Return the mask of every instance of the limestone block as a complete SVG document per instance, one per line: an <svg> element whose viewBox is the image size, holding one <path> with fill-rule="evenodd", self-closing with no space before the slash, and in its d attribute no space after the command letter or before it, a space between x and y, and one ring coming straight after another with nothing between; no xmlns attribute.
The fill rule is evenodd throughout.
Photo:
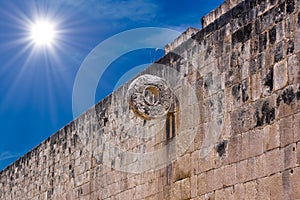
<svg viewBox="0 0 300 200"><path fill-rule="evenodd" d="M191 189L190 191L191 195L190 193L191 198L195 198L199 195L197 193L198 191L198 187L197 183L198 179L197 175L192 175L190 179L190 189Z"/></svg>
<svg viewBox="0 0 300 200"><path fill-rule="evenodd" d="M236 165L236 175L237 181L238 183L242 183L246 181L247 179L248 174L246 173L248 173L247 168L247 160L245 160L238 162Z"/></svg>
<svg viewBox="0 0 300 200"><path fill-rule="evenodd" d="M224 167L221 167L216 169L215 168L213 177L214 185L214 189L219 189L223 187L224 183L224 178L225 174L224 173Z"/></svg>
<svg viewBox="0 0 300 200"><path fill-rule="evenodd" d="M236 200L241 199L245 199L245 188L244 184L236 184L235 187L234 192L233 196L234 194L234 199Z"/></svg>
<svg viewBox="0 0 300 200"><path fill-rule="evenodd" d="M263 128L264 134L263 139L264 145L264 151L267 151L276 148L280 146L280 137L279 126L277 122L275 123L274 123Z"/></svg>
<svg viewBox="0 0 300 200"><path fill-rule="evenodd" d="M207 173L204 172L204 173L199 174L197 177L197 192L198 196L203 195L203 194L207 193L207 188L206 190L207 186L206 177Z"/></svg>
<svg viewBox="0 0 300 200"><path fill-rule="evenodd" d="M249 139L249 155L250 157L254 157L262 154L263 152L263 131L261 130L257 130L257 129L255 130L250 132Z"/></svg>
<svg viewBox="0 0 300 200"><path fill-rule="evenodd" d="M283 195L282 178L282 174L280 173L279 173L272 175L270 178L271 187L270 188L270 196L271 198L269 199L283 199Z"/></svg>
<svg viewBox="0 0 300 200"><path fill-rule="evenodd" d="M253 101L254 101L258 100L261 96L262 92L262 87L261 82L262 78L260 73L257 73L251 76L251 78L250 83L251 81L251 93L252 91L251 96Z"/></svg>
<svg viewBox="0 0 300 200"><path fill-rule="evenodd" d="M214 174L214 170L209 170L211 171L206 172L206 177L205 175L206 179L206 192L210 192L214 190L215 189L214 186L214 178L213 180Z"/></svg>
<svg viewBox="0 0 300 200"><path fill-rule="evenodd" d="M224 167L224 186L230 186L235 184L236 182L236 164L234 163L235 164L227 165Z"/></svg>
<svg viewBox="0 0 300 200"><path fill-rule="evenodd" d="M249 182L248 182L244 184L245 186L245 199L256 199L257 197L257 185L256 181L251 181Z"/></svg>
<svg viewBox="0 0 300 200"><path fill-rule="evenodd" d="M284 62L277 63L275 64L274 69L274 89L275 91L280 89L286 86L288 81L287 68L287 63L283 61Z"/></svg>
<svg viewBox="0 0 300 200"><path fill-rule="evenodd" d="M258 179L257 182L257 197L258 199L262 199L269 200L270 198L270 187L272 183L268 182L270 181L269 177L265 177L265 178Z"/></svg>
<svg viewBox="0 0 300 200"><path fill-rule="evenodd" d="M286 169L293 168L297 166L297 148L295 143L288 145L285 147L281 149L283 156L284 169Z"/></svg>
<svg viewBox="0 0 300 200"><path fill-rule="evenodd" d="M232 137L231 137L228 143L228 158L230 163L233 163L238 161L241 160L242 156L241 154L242 148L242 139L241 135L237 135Z"/></svg>
<svg viewBox="0 0 300 200"><path fill-rule="evenodd" d="M294 140L293 122L293 118L291 115L290 117L286 117L280 120L279 124L280 140L280 146L283 147L287 145L292 143Z"/></svg>
<svg viewBox="0 0 300 200"><path fill-rule="evenodd" d="M293 125L294 135L294 142L299 142L300 140L300 113L298 113L294 115Z"/></svg>
<svg viewBox="0 0 300 200"><path fill-rule="evenodd" d="M300 185L300 177L299 179L300 171L300 167L296 167L298 168L293 169L293 174L291 174L291 185L292 187L291 191L292 191L291 195L291 199L300 199L300 189L299 191Z"/></svg>
<svg viewBox="0 0 300 200"><path fill-rule="evenodd" d="M288 76L289 84L300 83L300 54L296 54L289 57L288 58Z"/></svg>
<svg viewBox="0 0 300 200"><path fill-rule="evenodd" d="M274 149L265 153L266 165L267 174L273 174L279 172L283 169L283 156L282 151L281 151L277 148L275 149Z"/></svg>

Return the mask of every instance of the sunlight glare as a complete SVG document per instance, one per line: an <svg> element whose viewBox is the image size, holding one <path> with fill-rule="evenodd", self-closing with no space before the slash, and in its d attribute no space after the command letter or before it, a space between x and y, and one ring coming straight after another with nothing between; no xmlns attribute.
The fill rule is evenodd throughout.
<svg viewBox="0 0 300 200"><path fill-rule="evenodd" d="M35 44L40 45L49 45L52 43L53 43L55 36L55 28L54 24L51 23L46 21L40 21L32 25L31 30L31 38Z"/></svg>

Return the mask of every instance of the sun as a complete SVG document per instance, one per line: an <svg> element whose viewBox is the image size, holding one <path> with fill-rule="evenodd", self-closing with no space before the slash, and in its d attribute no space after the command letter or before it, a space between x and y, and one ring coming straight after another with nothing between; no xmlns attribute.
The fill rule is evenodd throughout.
<svg viewBox="0 0 300 200"><path fill-rule="evenodd" d="M37 45L51 45L54 41L56 34L55 25L52 23L48 21L39 21L31 25L31 38L33 42Z"/></svg>

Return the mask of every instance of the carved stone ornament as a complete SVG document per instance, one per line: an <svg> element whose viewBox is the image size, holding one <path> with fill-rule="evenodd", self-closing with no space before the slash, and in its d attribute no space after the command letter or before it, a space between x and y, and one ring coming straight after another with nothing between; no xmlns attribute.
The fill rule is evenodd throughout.
<svg viewBox="0 0 300 200"><path fill-rule="evenodd" d="M174 96L172 92L165 81L161 78L153 75L142 75L133 81L129 87L128 92L128 97L130 106L135 113L147 120L159 118L165 116L171 109L173 105L174 100Z"/></svg>

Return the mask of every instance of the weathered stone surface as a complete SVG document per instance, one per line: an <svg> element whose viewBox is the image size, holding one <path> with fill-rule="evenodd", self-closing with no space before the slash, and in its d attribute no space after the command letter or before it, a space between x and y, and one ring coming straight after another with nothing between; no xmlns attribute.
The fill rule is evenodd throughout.
<svg viewBox="0 0 300 200"><path fill-rule="evenodd" d="M235 186L234 195L234 199L245 199L245 189L244 184L236 184Z"/></svg>
<svg viewBox="0 0 300 200"><path fill-rule="evenodd" d="M279 128L278 123L274 123L274 124L269 125L264 128L264 134L263 138L264 146L264 151L267 151L276 148L280 146L280 141L281 141Z"/></svg>
<svg viewBox="0 0 300 200"><path fill-rule="evenodd" d="M285 145L289 144L293 143L294 139L293 122L293 118L291 117L287 117L282 119L281 119L279 123L280 139L281 144L279 145L282 147L287 146Z"/></svg>
<svg viewBox="0 0 300 200"><path fill-rule="evenodd" d="M300 83L300 55L298 54L296 54L289 57L288 58L288 76L289 84L293 84Z"/></svg>
<svg viewBox="0 0 300 200"><path fill-rule="evenodd" d="M291 177L290 182L292 183L291 186L292 186L291 191L291 199L299 199L300 197L300 191L298 189L300 186L300 182L299 178L300 172L300 167L296 167L298 168L294 168L292 172L290 169Z"/></svg>
<svg viewBox="0 0 300 200"><path fill-rule="evenodd" d="M287 70L287 66L286 62L281 62L274 65L274 90L278 90L281 89L287 85L288 77Z"/></svg>
<svg viewBox="0 0 300 200"><path fill-rule="evenodd" d="M294 134L294 141L295 143L300 141L300 130L299 132L300 128L300 113L299 113L295 115L294 116L293 126Z"/></svg>
<svg viewBox="0 0 300 200"><path fill-rule="evenodd" d="M171 107L175 108L175 101L174 96L172 92L165 81L159 77L151 75L143 75L134 80L131 84L128 89L128 96L130 105L135 112L141 116L146 119L151 119L160 118L165 115L170 111Z"/></svg>
<svg viewBox="0 0 300 200"><path fill-rule="evenodd" d="M283 196L283 191L282 174L280 173L279 173L272 175L270 178L270 184L271 182L270 189L270 199L284 199Z"/></svg>
<svg viewBox="0 0 300 200"><path fill-rule="evenodd" d="M282 151L278 148L267 152L266 152L265 156L266 162L266 168L268 175L270 175L279 172L283 169L283 155Z"/></svg>
<svg viewBox="0 0 300 200"><path fill-rule="evenodd" d="M268 178L269 177L265 178L258 179L257 184L257 198L260 199L270 199L270 184L272 183L268 182L271 180Z"/></svg>
<svg viewBox="0 0 300 200"><path fill-rule="evenodd" d="M223 4L202 19L203 30L190 28L172 43L166 46L166 55L150 66L135 79L127 83L39 145L0 173L0 199L78 199L191 199L195 200L232 199L300 199L300 169L300 64L300 0L279 1L275 0L226 0Z"/></svg>

